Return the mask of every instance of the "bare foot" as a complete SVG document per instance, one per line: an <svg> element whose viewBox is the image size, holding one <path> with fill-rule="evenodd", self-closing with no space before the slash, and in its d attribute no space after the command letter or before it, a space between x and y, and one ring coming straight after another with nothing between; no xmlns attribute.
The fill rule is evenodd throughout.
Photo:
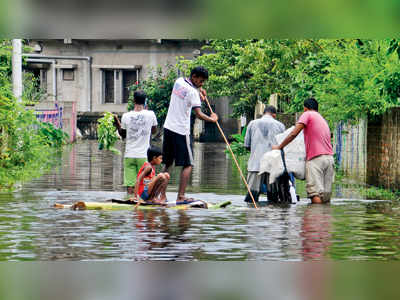
<svg viewBox="0 0 400 300"><path fill-rule="evenodd" d="M313 196L311 200L313 204L321 204L323 203L320 197L318 196Z"/></svg>
<svg viewBox="0 0 400 300"><path fill-rule="evenodd" d="M79 202L74 203L71 208L71 209L76 210L85 210L86 208L86 206L84 202L83 201L79 201Z"/></svg>

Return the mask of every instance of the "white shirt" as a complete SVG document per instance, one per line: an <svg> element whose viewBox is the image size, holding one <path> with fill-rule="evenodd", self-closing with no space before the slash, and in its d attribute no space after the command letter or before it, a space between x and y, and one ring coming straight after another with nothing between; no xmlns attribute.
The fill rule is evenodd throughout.
<svg viewBox="0 0 400 300"><path fill-rule="evenodd" d="M267 114L262 117L262 118L251 121L248 126L245 137L244 143L245 147L250 147L251 151L248 163L248 171L255 172L259 172L260 168L260 163L261 159L265 153L271 151L273 145L277 145L276 136L277 135L284 132L285 128L284 124L283 124Z"/></svg>
<svg viewBox="0 0 400 300"><path fill-rule="evenodd" d="M171 97L170 103L166 119L164 124L164 128L166 128L176 133L183 135L190 135L190 123L191 109L197 107L201 107L201 102L199 92L197 88L187 79L183 78L178 78L175 82L172 92Z"/></svg>
<svg viewBox="0 0 400 300"><path fill-rule="evenodd" d="M147 158L147 151L150 146L150 142L151 130L153 126L157 126L157 120L155 115L153 111L147 110L143 110L139 111L131 111L123 114L121 122L121 127L127 131L126 140L125 157L130 158Z"/></svg>

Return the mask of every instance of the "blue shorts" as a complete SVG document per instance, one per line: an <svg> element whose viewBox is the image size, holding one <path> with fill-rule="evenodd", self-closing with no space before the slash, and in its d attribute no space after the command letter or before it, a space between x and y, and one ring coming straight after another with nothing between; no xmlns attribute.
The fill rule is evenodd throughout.
<svg viewBox="0 0 400 300"><path fill-rule="evenodd" d="M145 186L143 191L141 195L140 194L141 199L145 200L146 202L149 198L148 190L148 186Z"/></svg>

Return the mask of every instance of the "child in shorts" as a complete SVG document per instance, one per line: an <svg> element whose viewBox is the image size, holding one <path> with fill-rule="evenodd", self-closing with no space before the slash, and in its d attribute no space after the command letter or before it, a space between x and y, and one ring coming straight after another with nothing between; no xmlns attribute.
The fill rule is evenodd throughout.
<svg viewBox="0 0 400 300"><path fill-rule="evenodd" d="M167 200L166 195L166 190L170 177L168 173L161 173L155 176L155 166L162 164L162 153L160 149L156 147L150 147L147 152L147 161L143 164L138 173L134 192L136 200L143 200L147 203L161 204L165 204Z"/></svg>

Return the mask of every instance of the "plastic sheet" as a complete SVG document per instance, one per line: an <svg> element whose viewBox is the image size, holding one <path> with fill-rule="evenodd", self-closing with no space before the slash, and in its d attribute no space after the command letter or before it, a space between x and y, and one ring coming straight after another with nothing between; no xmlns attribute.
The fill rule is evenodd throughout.
<svg viewBox="0 0 400 300"><path fill-rule="evenodd" d="M305 180L305 164L306 156L303 131L301 131L295 139L289 144L284 148L285 158L287 168L288 172L292 172L296 179ZM260 162L260 170L259 174L262 174L266 172L270 173L269 180L271 185L276 179L278 177L283 174L284 170L281 154L279 150L273 150L265 153ZM283 133L275 136L279 145L289 134L294 128L294 125Z"/></svg>

